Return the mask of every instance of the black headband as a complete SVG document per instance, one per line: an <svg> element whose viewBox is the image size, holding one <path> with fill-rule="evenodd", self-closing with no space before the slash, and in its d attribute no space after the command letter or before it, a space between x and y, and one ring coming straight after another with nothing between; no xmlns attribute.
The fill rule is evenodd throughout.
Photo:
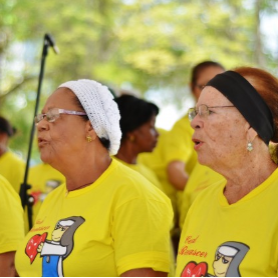
<svg viewBox="0 0 278 278"><path fill-rule="evenodd" d="M215 88L228 98L239 111L247 121L256 131L266 144L268 145L270 140L273 136L274 131L273 124L273 117L271 111L261 96L249 82L242 76L238 73L233 71L227 71L217 75L206 84L206 86L211 86Z"/></svg>

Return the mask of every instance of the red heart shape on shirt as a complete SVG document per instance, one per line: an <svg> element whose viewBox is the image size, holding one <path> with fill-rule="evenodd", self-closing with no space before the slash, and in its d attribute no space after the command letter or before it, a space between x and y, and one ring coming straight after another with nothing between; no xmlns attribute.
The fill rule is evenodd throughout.
<svg viewBox="0 0 278 278"><path fill-rule="evenodd" d="M196 264L195 262L191 262L187 264L183 271L181 275L181 277L200 277L205 276L205 275L207 272L207 263L203 262Z"/></svg>
<svg viewBox="0 0 278 278"><path fill-rule="evenodd" d="M40 199L40 197L42 193L41 191L35 191L30 194L34 199L34 204L36 204Z"/></svg>
<svg viewBox="0 0 278 278"><path fill-rule="evenodd" d="M38 245L42 242L44 242L47 236L47 233L44 233L41 235L38 234L33 236L28 242L25 249L25 252L30 259L30 263L32 264L38 252L37 251Z"/></svg>

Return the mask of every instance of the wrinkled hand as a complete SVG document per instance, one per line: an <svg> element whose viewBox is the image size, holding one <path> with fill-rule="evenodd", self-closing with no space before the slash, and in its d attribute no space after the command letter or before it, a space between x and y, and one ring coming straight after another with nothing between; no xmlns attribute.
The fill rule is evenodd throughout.
<svg viewBox="0 0 278 278"><path fill-rule="evenodd" d="M43 246L44 243L42 242L38 245L37 252L40 253L41 253Z"/></svg>

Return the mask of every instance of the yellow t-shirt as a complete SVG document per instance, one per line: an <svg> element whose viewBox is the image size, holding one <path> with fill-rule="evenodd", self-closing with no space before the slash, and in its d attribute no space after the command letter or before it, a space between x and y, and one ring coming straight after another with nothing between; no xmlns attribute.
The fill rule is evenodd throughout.
<svg viewBox="0 0 278 278"><path fill-rule="evenodd" d="M49 194L42 205L34 226L28 234L16 253L16 268L20 276L51 276L63 273L66 276L103 276L110 277L117 276L131 269L144 268L152 268L157 271L168 272L170 267L170 241L169 232L172 222L173 215L170 202L163 192L153 186L141 175L115 160L114 159L107 170L90 186L67 193L65 184L60 186ZM36 250L40 252L36 256Z"/></svg>
<svg viewBox="0 0 278 278"><path fill-rule="evenodd" d="M143 176L154 185L162 191L163 191L161 184L153 171L144 165L139 163L135 165L131 164L129 164L117 158L113 158L116 160L122 163L129 168L137 172ZM168 277L173 277L173 276L175 273L175 269L176 259L174 253L174 251L172 245L171 246L171 258L170 256L171 264L171 269Z"/></svg>
<svg viewBox="0 0 278 278"><path fill-rule="evenodd" d="M148 168L148 167L144 165L139 163L137 164L129 164L121 160L116 157L113 158L122 163L131 169L132 169L141 174L146 178L154 185L162 191L163 191L163 189L158 179L152 170ZM170 271L168 275L168 276L172 277L174 275L175 271L175 256L172 244L170 247L171 251L171 258L170 256L171 266ZM174 222L173 225L171 226L174 226Z"/></svg>
<svg viewBox="0 0 278 278"><path fill-rule="evenodd" d="M181 206L180 215L180 220L179 224L181 229L182 229L186 215L190 207L197 196L200 192L209 186L219 181L225 180L224 177L210 168L201 164L197 162L189 178L185 188L182 194Z"/></svg>
<svg viewBox="0 0 278 278"><path fill-rule="evenodd" d="M28 189L28 194L32 195L35 200L34 204L32 208L33 212L33 224L35 220L41 205L43 201L50 192L61 184L65 182L65 177L58 171L52 167L48 164L44 163L39 164L34 166L29 169L28 184L33 187L29 190ZM26 231L30 230L27 220L27 209L25 215Z"/></svg>
<svg viewBox="0 0 278 278"><path fill-rule="evenodd" d="M113 158L122 163L131 169L132 169L141 174L142 175L154 185L158 188L163 191L162 188L161 184L158 179L154 172L149 168L143 164L139 163L135 164L130 164L125 162L121 160L116 157Z"/></svg>
<svg viewBox="0 0 278 278"><path fill-rule="evenodd" d="M10 183L14 188L19 195L21 183L22 184L23 183L25 171L25 162L22 160L15 154L11 151L7 151L1 156L0 157L0 174L4 176Z"/></svg>
<svg viewBox="0 0 278 278"><path fill-rule="evenodd" d="M22 210L21 201L18 194L15 191L10 184L7 179L0 175L0 199L1 197L0 206L0 214L1 212L0 221L0 254L12 251L16 251L18 247L19 243L21 243L24 237L23 208Z"/></svg>
<svg viewBox="0 0 278 278"><path fill-rule="evenodd" d="M182 232L179 249L177 263L176 276L194 276L253 277L274 277L278 275L278 204L277 200L278 192L278 169L276 169L269 178L236 203L229 205L223 193L226 181L220 182L208 187L199 194L190 208Z"/></svg>

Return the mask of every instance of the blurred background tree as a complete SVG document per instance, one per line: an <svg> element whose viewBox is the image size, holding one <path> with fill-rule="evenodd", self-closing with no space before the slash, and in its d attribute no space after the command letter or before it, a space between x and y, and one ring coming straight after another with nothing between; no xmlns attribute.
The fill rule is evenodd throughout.
<svg viewBox="0 0 278 278"><path fill-rule="evenodd" d="M277 74L278 51L273 50L268 38L262 29L262 23L265 18L277 16L278 5L276 0L113 0L45 1L23 0L0 0L0 114L9 119L18 130L18 134L11 142L11 148L26 157L35 104L44 34L49 33L53 36L60 50L60 55L56 55L50 48L47 58L40 102L40 110L49 94L60 84L68 80L86 78L97 80L107 85L117 93L121 89L134 91L158 104L163 111L163 106L171 104L178 111L186 109L191 101L188 86L190 69L198 62L210 59L220 62L227 68L245 65L260 67ZM34 143L32 164L38 162L38 152Z"/></svg>

